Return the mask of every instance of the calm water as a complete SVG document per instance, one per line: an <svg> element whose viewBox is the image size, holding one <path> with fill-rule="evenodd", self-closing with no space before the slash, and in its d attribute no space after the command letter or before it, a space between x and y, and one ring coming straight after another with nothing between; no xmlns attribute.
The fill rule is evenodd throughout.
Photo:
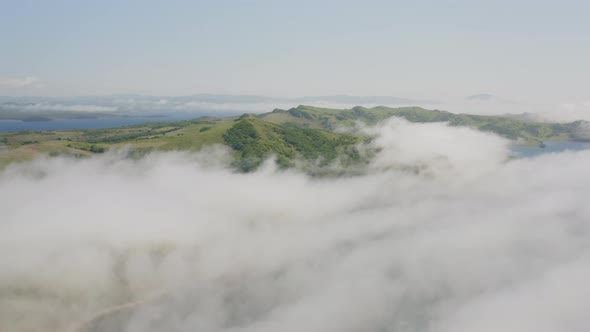
<svg viewBox="0 0 590 332"><path fill-rule="evenodd" d="M554 153L568 151L568 150L573 151L587 150L590 149L590 142L582 142L560 141L553 142L544 142L546 146L545 148L533 147L529 147L515 146L511 148L513 155L517 157L532 157L540 155L546 153Z"/></svg>
<svg viewBox="0 0 590 332"><path fill-rule="evenodd" d="M176 114L174 115L151 117L123 117L109 118L87 119L58 119L46 122L25 122L18 120L0 120L0 132L4 132L28 130L64 130L77 129L106 128L117 127L140 124L150 122L166 122L193 119L199 116L194 114Z"/></svg>

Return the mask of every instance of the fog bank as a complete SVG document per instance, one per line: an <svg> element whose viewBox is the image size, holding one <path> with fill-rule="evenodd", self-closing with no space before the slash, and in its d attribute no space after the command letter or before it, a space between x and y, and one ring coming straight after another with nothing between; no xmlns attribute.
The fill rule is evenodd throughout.
<svg viewBox="0 0 590 332"><path fill-rule="evenodd" d="M373 331L586 331L590 323L585 307L590 303L590 206L586 203L590 193L590 152L551 154L532 159L508 160L507 141L490 134L438 124L412 124L396 119L367 130L377 136L372 142L380 151L364 176L332 179L314 179L295 171L279 172L270 165L253 174L237 174L228 169L226 151L210 150L200 154L168 153L153 154L139 160L129 160L116 153L90 159L49 158L11 166L0 174L0 331L10 331Z"/></svg>

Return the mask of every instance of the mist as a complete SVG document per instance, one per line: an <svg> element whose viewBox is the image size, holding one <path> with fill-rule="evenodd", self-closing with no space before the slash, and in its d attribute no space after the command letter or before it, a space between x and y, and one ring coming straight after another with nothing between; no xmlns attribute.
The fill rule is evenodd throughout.
<svg viewBox="0 0 590 332"><path fill-rule="evenodd" d="M0 330L10 332L39 331L437 331L586 331L590 323L586 309L590 302L590 206L586 203L590 193L590 152L567 152L528 159L509 159L509 142L491 134L437 123L416 124L396 118L364 131L375 136L371 143L378 152L364 175L338 178L312 178L296 170L279 171L270 160L256 173L240 174L229 168L229 151L217 146L198 153L155 153L138 160L127 159L121 151L90 159L46 158L8 166L0 175Z"/></svg>

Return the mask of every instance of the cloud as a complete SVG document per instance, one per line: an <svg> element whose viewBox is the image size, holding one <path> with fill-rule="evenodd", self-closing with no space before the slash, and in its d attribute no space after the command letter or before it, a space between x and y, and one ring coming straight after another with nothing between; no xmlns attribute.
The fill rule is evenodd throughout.
<svg viewBox="0 0 590 332"><path fill-rule="evenodd" d="M590 121L590 101L574 102L568 102L555 105L549 104L542 105L521 103L497 97L490 94L483 93L466 97L464 102L454 102L447 105L449 111L462 112L472 114L476 113L483 114L498 115L515 114L521 119L538 122L564 123L580 120Z"/></svg>
<svg viewBox="0 0 590 332"><path fill-rule="evenodd" d="M214 148L199 154L159 153L135 161L116 153L89 159L50 158L9 166L0 176L0 326L9 331L65 330L77 326L78 331L247 331L525 331L585 330L588 325L586 308L590 297L590 209L586 201L590 193L590 152L551 154L532 159L506 160L506 141L488 134L437 124L415 124L394 120L372 129L374 146L381 151L364 176L322 179L311 178L294 171L278 172L269 166L253 174L237 174L226 168L228 151Z"/></svg>
<svg viewBox="0 0 590 332"><path fill-rule="evenodd" d="M468 96L464 99L467 101L473 103L493 103L501 105L515 105L520 103L514 101L498 97L491 94L485 93L480 93L482 94L477 94Z"/></svg>
<svg viewBox="0 0 590 332"><path fill-rule="evenodd" d="M496 98L494 96L490 94L483 93L481 94L477 94L466 97L466 100L485 101L491 101Z"/></svg>
<svg viewBox="0 0 590 332"><path fill-rule="evenodd" d="M451 128L445 123L427 123L416 125L400 118L391 118L373 127L364 129L364 133L375 137L374 142L380 151L371 165L374 169L386 169L393 166L411 169L417 172L440 176L451 177L459 176L464 177L479 176L496 168L509 156L508 141L496 135L475 131L467 127Z"/></svg>
<svg viewBox="0 0 590 332"><path fill-rule="evenodd" d="M30 86L40 81L40 79L34 76L26 76L28 77L16 78L0 78L0 87L19 88Z"/></svg>
<svg viewBox="0 0 590 332"><path fill-rule="evenodd" d="M590 121L590 101L586 101L584 102L573 102L563 103L554 107L550 110L532 113L528 113L524 114L524 117L532 121L543 122L557 122L561 123L577 121L578 120L583 120Z"/></svg>

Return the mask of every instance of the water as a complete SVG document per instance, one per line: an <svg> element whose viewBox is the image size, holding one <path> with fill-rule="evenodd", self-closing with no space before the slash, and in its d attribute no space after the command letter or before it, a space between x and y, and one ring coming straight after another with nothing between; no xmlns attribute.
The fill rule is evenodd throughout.
<svg viewBox="0 0 590 332"><path fill-rule="evenodd" d="M545 148L536 147L514 146L511 149L513 155L517 157L534 157L542 154L549 153L555 153L567 151L575 151L586 150L590 149L590 142L561 141L550 141L548 142L544 142L546 146Z"/></svg>
<svg viewBox="0 0 590 332"><path fill-rule="evenodd" d="M84 119L57 119L45 122L26 122L18 120L0 120L0 132L5 132L29 130L64 130L79 129L102 128L108 128L117 127L140 124L150 122L167 122L193 119L201 115L189 114L173 114L173 115L150 117L120 117L106 118Z"/></svg>

